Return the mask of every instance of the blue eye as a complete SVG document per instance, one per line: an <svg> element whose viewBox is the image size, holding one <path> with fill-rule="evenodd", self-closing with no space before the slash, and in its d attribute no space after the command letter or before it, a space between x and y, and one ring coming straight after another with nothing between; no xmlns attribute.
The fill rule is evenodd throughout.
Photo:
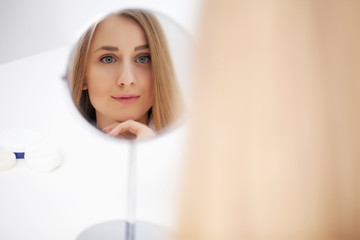
<svg viewBox="0 0 360 240"><path fill-rule="evenodd" d="M136 62L144 64L150 62L151 60L150 56L145 55L143 56L139 56L136 60Z"/></svg>
<svg viewBox="0 0 360 240"><path fill-rule="evenodd" d="M103 63L111 63L115 61L115 59L111 56L106 56L100 59Z"/></svg>

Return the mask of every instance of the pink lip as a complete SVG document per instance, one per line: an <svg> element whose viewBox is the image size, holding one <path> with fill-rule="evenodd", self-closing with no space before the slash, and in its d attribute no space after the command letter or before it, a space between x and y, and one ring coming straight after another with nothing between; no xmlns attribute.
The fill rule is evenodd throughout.
<svg viewBox="0 0 360 240"><path fill-rule="evenodd" d="M125 104L129 104L133 103L138 100L139 96L140 97L139 95L131 94L120 94L122 95L111 96L113 99L117 101Z"/></svg>

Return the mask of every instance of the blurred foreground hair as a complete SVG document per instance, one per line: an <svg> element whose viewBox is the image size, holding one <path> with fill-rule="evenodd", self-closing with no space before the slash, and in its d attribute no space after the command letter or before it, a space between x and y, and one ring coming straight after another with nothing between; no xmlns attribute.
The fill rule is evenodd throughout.
<svg viewBox="0 0 360 240"><path fill-rule="evenodd" d="M193 117L190 132L184 182L184 196L180 210L179 227L179 239L194 240L248 240L252 239L271 240L299 240L360 239L360 43L360 2L339 0L329 1L275 1L246 1L209 1L205 3L198 48L194 79Z"/></svg>

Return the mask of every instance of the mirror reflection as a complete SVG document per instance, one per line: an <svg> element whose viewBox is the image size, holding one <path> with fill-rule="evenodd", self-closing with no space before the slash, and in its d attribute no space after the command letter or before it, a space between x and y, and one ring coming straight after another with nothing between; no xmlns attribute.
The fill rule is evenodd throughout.
<svg viewBox="0 0 360 240"><path fill-rule="evenodd" d="M91 25L82 35L74 48L66 75L74 104L85 119L98 129L111 136L124 139L143 139L153 137L178 120L184 112L184 104L171 57L165 33L157 17L152 13L146 10L134 9L128 9L109 14Z"/></svg>

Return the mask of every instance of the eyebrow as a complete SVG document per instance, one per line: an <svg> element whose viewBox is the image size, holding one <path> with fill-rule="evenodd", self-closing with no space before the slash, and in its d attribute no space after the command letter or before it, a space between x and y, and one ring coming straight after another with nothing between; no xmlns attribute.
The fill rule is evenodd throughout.
<svg viewBox="0 0 360 240"><path fill-rule="evenodd" d="M94 53L99 50L116 51L120 50L116 47L110 46L101 46L101 47L95 50Z"/></svg>
<svg viewBox="0 0 360 240"><path fill-rule="evenodd" d="M101 50L114 51L118 51L120 50L116 47L110 46L101 46L101 47L95 50L94 53L97 51ZM145 45L138 46L133 49L136 51L142 50L144 49L148 49L149 47L149 45L147 44L143 44Z"/></svg>
<svg viewBox="0 0 360 240"><path fill-rule="evenodd" d="M147 44L143 44L145 45L138 46L133 49L136 51L146 49L150 48L149 47L149 45Z"/></svg>

